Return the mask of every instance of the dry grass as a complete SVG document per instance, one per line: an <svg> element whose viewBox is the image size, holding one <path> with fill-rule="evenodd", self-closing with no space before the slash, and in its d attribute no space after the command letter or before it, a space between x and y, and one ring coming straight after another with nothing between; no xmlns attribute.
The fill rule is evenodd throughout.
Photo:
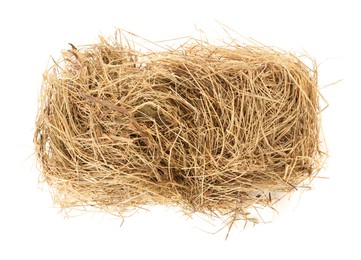
<svg viewBox="0 0 361 260"><path fill-rule="evenodd" d="M216 46L193 38L177 48L160 51L139 51L122 34L121 38L105 40L101 38L98 44L76 47L63 52L63 57L45 72L34 140L42 178L54 192L56 202L63 208L82 206L91 206L123 216L125 212L147 205L157 204L178 206L187 214L197 212L209 215L227 216L248 220L247 210L256 205L272 206L272 193L293 191L306 180L312 179L319 170L323 155L320 149L320 137L318 92L316 67L310 69L295 55L263 46L247 46L234 43L230 45Z"/></svg>

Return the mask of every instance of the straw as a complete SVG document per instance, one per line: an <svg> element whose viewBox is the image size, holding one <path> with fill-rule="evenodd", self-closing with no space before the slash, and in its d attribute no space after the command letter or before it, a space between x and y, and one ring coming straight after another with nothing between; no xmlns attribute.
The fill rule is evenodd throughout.
<svg viewBox="0 0 361 260"><path fill-rule="evenodd" d="M316 66L310 68L296 55L264 46L235 44L217 46L193 38L176 48L165 48L155 52L138 45L121 33L121 37L105 40L102 36L97 44L74 47L63 52L60 60L56 62L44 73L44 77L34 140L42 179L53 190L55 202L63 209L91 206L124 217L126 213L145 206L158 204L179 207L185 214L201 213L207 215L230 216L234 219L258 221L249 216L249 209L256 206L271 207L278 193L291 192L314 178L320 169L323 159L323 153L320 148L319 98Z"/></svg>

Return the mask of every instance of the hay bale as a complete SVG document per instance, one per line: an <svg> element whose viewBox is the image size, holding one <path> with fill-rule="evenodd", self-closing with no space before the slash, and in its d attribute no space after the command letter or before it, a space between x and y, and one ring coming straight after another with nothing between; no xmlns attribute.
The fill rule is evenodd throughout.
<svg viewBox="0 0 361 260"><path fill-rule="evenodd" d="M198 212L208 214L232 215L248 220L247 210L254 205L271 206L271 194L292 191L319 172L322 155L319 146L319 113L317 79L316 69L308 68L296 55L260 46L216 46L195 40L177 48L154 52L142 52L130 47L127 41L101 39L98 44L76 47L63 52L63 57L45 72L34 140L42 178L53 189L55 201L63 208L82 206L93 206L122 216L126 211L151 204L174 205L180 207L186 213Z"/></svg>

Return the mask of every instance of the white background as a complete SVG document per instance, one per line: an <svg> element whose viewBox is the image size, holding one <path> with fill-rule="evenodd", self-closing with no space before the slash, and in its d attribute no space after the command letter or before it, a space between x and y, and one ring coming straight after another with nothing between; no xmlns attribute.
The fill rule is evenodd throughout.
<svg viewBox="0 0 361 260"><path fill-rule="evenodd" d="M360 246L360 160L360 88L361 54L360 27L361 21L357 1L232 1L228 0L216 1L161 1L157 0L145 1L15 1L0 2L0 114L0 155L1 164L0 195L0 259L218 259L361 259ZM128 218L120 228L121 220L109 215L89 213L66 219L53 204L49 192L37 182L38 174L34 161L32 140L37 106L37 98L40 88L42 75L50 56L58 57L61 49L68 48L67 43L86 44L95 42L98 34L108 35L114 33L114 26L126 29L152 40L160 40L189 35L197 35L195 25L207 33L209 38L216 38L222 35L222 30L216 20L228 25L246 37L251 37L267 45L273 45L288 50L305 50L322 64L319 69L320 87L342 79L337 85L324 88L320 91L331 105L323 114L323 125L330 155L326 167L319 175L329 179L316 180L313 184L314 190L295 195L279 208L279 214L272 223L245 228L235 228L226 242L224 232L212 235L199 229L203 224L198 220L189 220L176 210L157 207ZM210 225L205 228L211 232L216 230Z"/></svg>

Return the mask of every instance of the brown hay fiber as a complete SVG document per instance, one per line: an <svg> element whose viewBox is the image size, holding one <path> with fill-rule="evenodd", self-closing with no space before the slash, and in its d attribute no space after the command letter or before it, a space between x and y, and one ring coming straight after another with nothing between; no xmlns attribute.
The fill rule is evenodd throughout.
<svg viewBox="0 0 361 260"><path fill-rule="evenodd" d="M218 46L193 38L176 48L166 48L156 51L146 49L118 32L117 37L106 40L102 36L97 44L75 47L63 52L62 58L47 70L44 77L34 140L42 178L50 187L54 194L55 202L65 209L81 206L91 206L122 216L127 212L148 205L178 206L185 214L200 213L212 216L230 216L234 219L253 220L248 214L250 209L257 206L271 207L277 194L293 191L313 178L321 168L322 154L320 150L319 100L316 66L309 68L296 55L260 45L241 45L235 42ZM153 44L155 49L160 48L158 44Z"/></svg>

